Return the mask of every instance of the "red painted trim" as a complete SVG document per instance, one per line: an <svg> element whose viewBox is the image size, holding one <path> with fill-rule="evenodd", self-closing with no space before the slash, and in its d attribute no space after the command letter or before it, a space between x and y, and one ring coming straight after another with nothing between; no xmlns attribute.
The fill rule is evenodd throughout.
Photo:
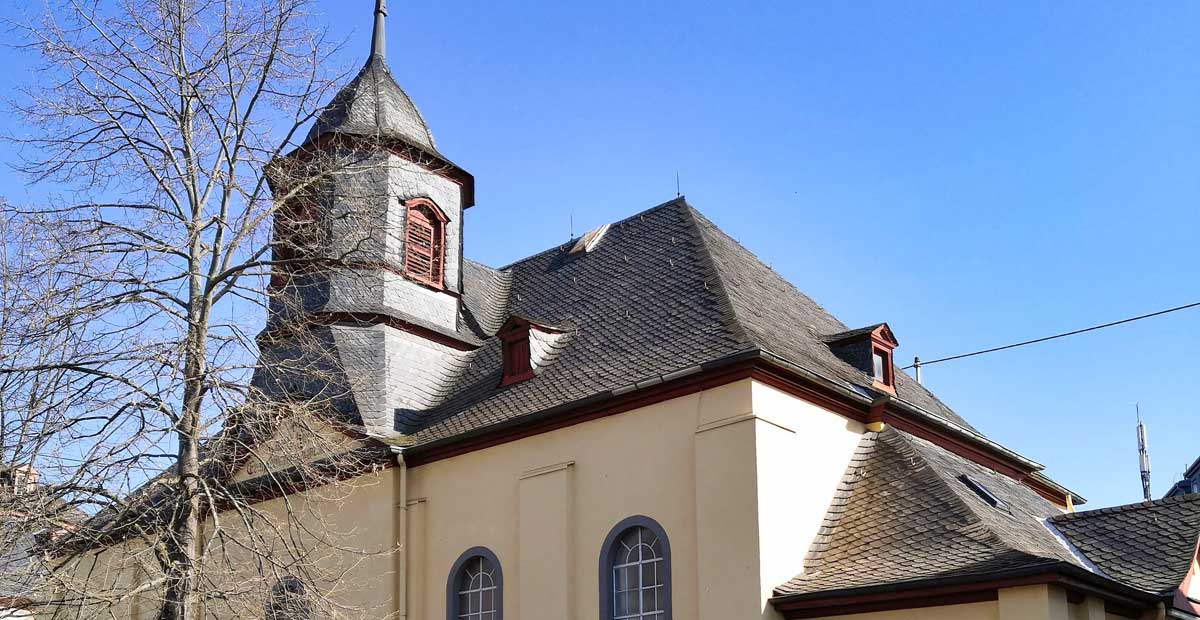
<svg viewBox="0 0 1200 620"><path fill-rule="evenodd" d="M381 147L393 154L412 162L459 185L463 210L475 205L475 182L473 176L450 161L398 140L373 138L340 134L323 134L313 141L304 144L276 161L303 163L312 159L318 152L334 147L345 147L355 149L369 149ZM275 175L267 174L273 189L277 180ZM272 162L272 166L287 165L283 163Z"/></svg>
<svg viewBox="0 0 1200 620"><path fill-rule="evenodd" d="M375 270L388 272L409 279L403 269L389 263L370 261L314 258L304 262L302 267L296 269L296 273L306 273L336 268L356 270ZM448 295L457 299L461 299L461 294L447 288L438 288L437 292ZM272 283L272 290L277 291L286 284L286 280L280 280L278 285ZM429 288L424 282L414 281L414 283ZM281 272L280 277L288 274ZM276 278L273 273L272 278Z"/></svg>
<svg viewBox="0 0 1200 620"><path fill-rule="evenodd" d="M531 358L530 330L533 324L520 317L511 317L496 335L502 340L502 375L501 386L508 386L534 377Z"/></svg>
<svg viewBox="0 0 1200 620"><path fill-rule="evenodd" d="M395 462L379 443L371 440L374 444L326 460L330 462L338 462L345 458L362 459L360 466L352 468L338 467L331 470L330 474L319 482L304 481L301 473L291 470L273 472L226 486L250 488L249 492L238 495L236 502L223 498L218 501L215 507L218 512L224 512L234 508L238 505L251 505L299 492L314 490L333 483L346 481L369 473L387 470L395 466ZM356 456L345 456L357 452ZM377 457L372 457L372 453L377 453Z"/></svg>
<svg viewBox="0 0 1200 620"><path fill-rule="evenodd" d="M446 250L445 244L447 217L433 201L427 198L412 198L403 202L406 212L405 221L404 276L411 280L439 291L445 290L444 281ZM412 244L412 227L419 222L429 225L426 232L429 238L430 249L427 255ZM430 263L428 273L415 270L412 266L422 256ZM437 222L427 221L426 212L430 213Z"/></svg>
<svg viewBox="0 0 1200 620"><path fill-rule="evenodd" d="M851 419L865 424L869 422L869 407L861 402L823 388L810 381L791 372L760 360L755 360L752 376L753 379Z"/></svg>
<svg viewBox="0 0 1200 620"><path fill-rule="evenodd" d="M552 420L528 423L474 438L466 438L426 449L416 448L409 459L410 467L521 439L598 418L616 414L746 378L751 378L851 419L864 423L870 422L870 407L848 398L834 395L827 389L777 366L755 359L707 371L583 407L578 410L554 416ZM882 413L876 415L901 430L930 441L958 455L1008 476L1028 486L1040 495L1062 507L1067 505L1066 497L1041 484L1030 476L1033 471L987 449L896 408L890 402Z"/></svg>
<svg viewBox="0 0 1200 620"><path fill-rule="evenodd" d="M799 609L782 613L786 620L879 612L978 603L998 600L998 590L982 590L975 592L967 592L908 598L897 600L890 599L858 602L848 601L835 606Z"/></svg>
<svg viewBox="0 0 1200 620"><path fill-rule="evenodd" d="M895 338L894 334L888 325L884 323L870 333L873 340L891 350L899 346L898 340Z"/></svg>
<svg viewBox="0 0 1200 620"><path fill-rule="evenodd" d="M534 416L506 428L483 430L480 434L429 446L412 448L406 458L410 466L417 466L635 409L747 378L753 379L836 413L865 424L871 421L870 406L841 395L787 370L758 359L751 359L703 371L675 380L550 415ZM874 414L898 429L930 441L958 455L1008 476L1028 486L1040 495L1062 507L1067 505L1066 497L1031 478L1032 470L988 449L895 407L894 403L888 402L882 411Z"/></svg>
<svg viewBox="0 0 1200 620"><path fill-rule="evenodd" d="M876 354L880 355L883 377L873 377L873 386L895 395L894 379L893 350L893 346L885 342L872 338L871 356L872 369L874 366L874 357Z"/></svg>
<svg viewBox="0 0 1200 620"><path fill-rule="evenodd" d="M1193 556L1192 565L1184 579L1173 595L1172 600L1174 608L1195 615L1200 616L1200 602L1189 598L1187 595L1193 581L1200 580L1200 574L1197 574L1196 569L1197 564L1200 563L1200 543L1198 543L1193 552Z"/></svg>
<svg viewBox="0 0 1200 620"><path fill-rule="evenodd" d="M1023 481L1033 471L1003 459L981 447L965 441L945 430L926 424L904 415L899 415L893 409L885 413L885 422L904 432L929 441L963 457L988 467L1019 481Z"/></svg>
<svg viewBox="0 0 1200 620"><path fill-rule="evenodd" d="M0 598L0 608L5 609L27 609L33 607L33 601L30 599L22 597L12 597L4 596Z"/></svg>
<svg viewBox="0 0 1200 620"><path fill-rule="evenodd" d="M863 593L851 593L826 597L806 596L802 598L776 597L771 602L786 620L952 605L997 600L1001 589L1033 585L1052 585L1064 588L1070 597L1092 595L1104 598L1114 609L1142 611L1151 607L1150 596L1145 594L1146 600L1138 600L1121 593L1121 587L1114 590L1052 570L1046 572L1003 578L994 578L954 584L918 586L908 590L886 589Z"/></svg>
<svg viewBox="0 0 1200 620"><path fill-rule="evenodd" d="M639 408L751 377L751 364L741 363L727 366L710 373L699 373L643 390L638 390L619 396L607 398L600 402L580 406L552 415L537 416L529 421L506 428L485 429L482 433L442 444L423 448L413 448L406 452L406 465L414 467L514 441Z"/></svg>
<svg viewBox="0 0 1200 620"><path fill-rule="evenodd" d="M309 315L306 319L306 324L324 326L340 323L347 323L361 325L385 325L392 328L419 336L428 340L462 351L472 351L478 349L477 345L461 341L442 333L389 316L378 313L362 312L322 312ZM294 328L290 327L282 327L268 333L265 337L270 338L287 338Z"/></svg>

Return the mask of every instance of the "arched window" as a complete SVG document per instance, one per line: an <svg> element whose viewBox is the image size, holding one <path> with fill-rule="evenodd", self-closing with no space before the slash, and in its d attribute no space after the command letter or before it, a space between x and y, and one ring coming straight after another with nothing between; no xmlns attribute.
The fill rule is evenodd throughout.
<svg viewBox="0 0 1200 620"><path fill-rule="evenodd" d="M297 578L289 575L283 577L272 586L269 599L266 604L265 620L311 620L312 616L311 604L308 598L304 584Z"/></svg>
<svg viewBox="0 0 1200 620"><path fill-rule="evenodd" d="M417 198L406 201L405 250L404 272L409 278L438 289L443 288L443 277L445 246L445 226L447 219L432 201L422 198Z"/></svg>
<svg viewBox="0 0 1200 620"><path fill-rule="evenodd" d="M601 620L671 620L671 576L669 540L659 523L647 517L637 516L623 520L610 532L602 548L600 560L600 591Z"/></svg>
<svg viewBox="0 0 1200 620"><path fill-rule="evenodd" d="M482 547L475 547L464 553L456 562L451 570L447 591L447 620L502 620L502 575L499 561L491 551Z"/></svg>

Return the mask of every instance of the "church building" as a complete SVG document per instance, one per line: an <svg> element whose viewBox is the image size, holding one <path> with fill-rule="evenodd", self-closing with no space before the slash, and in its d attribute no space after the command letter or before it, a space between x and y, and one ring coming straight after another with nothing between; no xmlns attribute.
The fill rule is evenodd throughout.
<svg viewBox="0 0 1200 620"><path fill-rule="evenodd" d="M853 620L1100 620L1200 617L1200 494L1095 511L1076 511L1085 499L1051 479L1037 461L991 440L893 363L901 337L886 324L844 325L681 198L652 206L504 267L492 267L464 258L463 225L475 202L474 178L437 146L430 129L387 65L384 7L379 1L370 58L316 120L302 147L277 164L277 170L308 170L325 159L342 163L310 189L295 189L280 173L273 182L277 196L289 196L276 230L279 258L314 251L329 259L326 269L277 274L269 331L301 317L321 325L330 377L324 383L283 371L262 373L255 381L267 392L306 397L327 390L342 424L359 432L353 442L379 446L388 461L363 476L330 518L356 534L345 544L396 550L346 569L348 588L334 584L329 594L370 617L421 620L700 620L826 618ZM283 341L263 348L264 367L285 366L298 352ZM264 511L289 499L277 494L260 500Z"/></svg>

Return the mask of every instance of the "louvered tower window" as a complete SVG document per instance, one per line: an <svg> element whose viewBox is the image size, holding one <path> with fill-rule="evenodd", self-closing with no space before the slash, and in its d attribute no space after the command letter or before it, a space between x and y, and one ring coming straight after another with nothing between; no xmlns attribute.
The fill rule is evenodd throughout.
<svg viewBox="0 0 1200 620"><path fill-rule="evenodd" d="M438 289L442 288L445 245L445 228L446 218L432 202L426 199L414 199L406 202L407 210L405 237L405 274L412 279Z"/></svg>

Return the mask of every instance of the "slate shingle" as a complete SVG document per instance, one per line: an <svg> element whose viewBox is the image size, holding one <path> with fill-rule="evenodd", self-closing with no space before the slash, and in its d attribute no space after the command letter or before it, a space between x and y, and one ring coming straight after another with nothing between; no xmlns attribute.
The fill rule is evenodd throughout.
<svg viewBox="0 0 1200 620"><path fill-rule="evenodd" d="M1050 522L1097 567L1107 575L1147 592L1166 595L1179 587L1187 573L1196 554L1200 531L1200 494L1190 494L1154 501L1056 516Z"/></svg>
<svg viewBox="0 0 1200 620"><path fill-rule="evenodd" d="M428 153L439 156L431 132L414 103L396 82L383 58L373 54L360 71L331 101L318 116L306 139L308 143L325 134L340 134L399 139Z"/></svg>
<svg viewBox="0 0 1200 620"><path fill-rule="evenodd" d="M846 389L870 390L872 378L835 356L825 341L829 335L847 331L847 327L696 211L680 198L613 224L591 252L571 254L569 242L497 270L467 261L464 276L464 322L485 341L454 385L449 398L430 411L400 411L401 430L417 446L450 439L528 415L606 395L635 384L740 355L767 354L791 363ZM553 362L532 380L500 387L500 342L492 336L509 316L522 316L541 323L572 326L571 339ZM972 431L969 424L897 368L897 397L950 423Z"/></svg>
<svg viewBox="0 0 1200 620"><path fill-rule="evenodd" d="M818 594L851 589L968 576L1067 563L1084 566L1043 524L1044 519L1059 513L1054 506L1020 483L947 451L931 443L891 428L864 435L828 510L825 521L806 558L804 572L776 589L776 595ZM964 473L978 480L1005 503L1006 509L993 508L959 479Z"/></svg>

